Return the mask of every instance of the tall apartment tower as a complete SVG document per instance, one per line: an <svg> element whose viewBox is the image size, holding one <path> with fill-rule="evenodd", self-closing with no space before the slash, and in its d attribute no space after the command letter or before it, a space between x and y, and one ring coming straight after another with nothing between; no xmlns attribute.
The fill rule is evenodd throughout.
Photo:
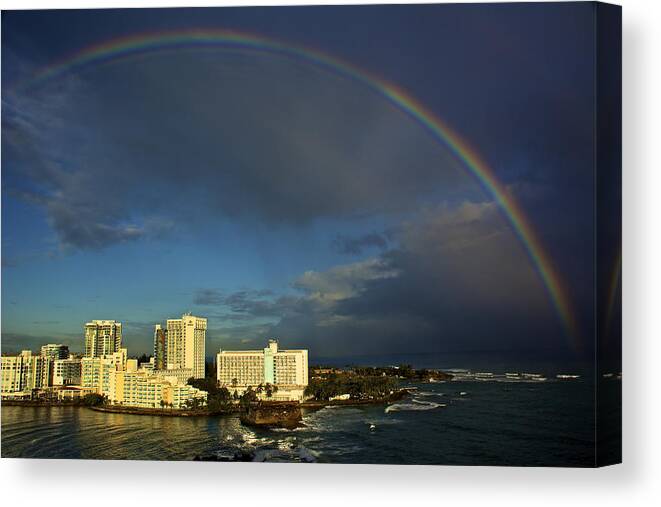
<svg viewBox="0 0 661 507"><path fill-rule="evenodd" d="M99 357L112 354L120 350L122 341L122 324L113 320L94 320L85 324L85 357Z"/></svg>
<svg viewBox="0 0 661 507"><path fill-rule="evenodd" d="M164 370L167 366L167 330L162 328L161 324L156 324L154 332L154 349L153 353L154 361L154 369L159 370Z"/></svg>
<svg viewBox="0 0 661 507"><path fill-rule="evenodd" d="M207 324L207 319L193 316L189 313L183 315L181 319L168 319L166 325L166 369L191 369L193 378L205 378L205 344Z"/></svg>

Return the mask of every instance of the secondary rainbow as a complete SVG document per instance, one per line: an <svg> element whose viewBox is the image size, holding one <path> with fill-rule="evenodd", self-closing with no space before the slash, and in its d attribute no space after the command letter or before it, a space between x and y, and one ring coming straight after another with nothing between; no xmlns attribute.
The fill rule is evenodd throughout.
<svg viewBox="0 0 661 507"><path fill-rule="evenodd" d="M29 89L70 72L80 71L88 67L136 56L141 54L199 47L230 48L271 53L309 63L358 82L389 101L392 105L417 122L439 142L447 146L453 153L470 171L486 191L500 206L530 258L540 277L547 292L575 347L580 347L578 330L566 288L526 215L508 190L496 177L493 171L470 145L437 116L404 90L346 62L309 48L287 44L276 40L242 32L223 30L190 29L181 31L143 33L110 40L84 49L39 71L29 80L19 85L17 89Z"/></svg>

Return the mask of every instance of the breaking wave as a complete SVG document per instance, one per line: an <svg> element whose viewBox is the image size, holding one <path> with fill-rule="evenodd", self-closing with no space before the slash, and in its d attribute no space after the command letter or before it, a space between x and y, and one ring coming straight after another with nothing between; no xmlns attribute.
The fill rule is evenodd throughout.
<svg viewBox="0 0 661 507"><path fill-rule="evenodd" d="M415 399L413 399L411 403L398 403L390 405L385 409L385 413L396 411L419 411L430 410L446 406L446 404L442 404L438 403Z"/></svg>

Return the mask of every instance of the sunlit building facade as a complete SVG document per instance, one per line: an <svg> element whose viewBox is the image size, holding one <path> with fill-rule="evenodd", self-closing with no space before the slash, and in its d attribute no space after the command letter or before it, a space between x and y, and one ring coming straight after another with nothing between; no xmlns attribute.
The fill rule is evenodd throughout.
<svg viewBox="0 0 661 507"><path fill-rule="evenodd" d="M109 375L111 371L122 370L125 368L127 357L127 349L122 349L112 354L106 355L99 357L83 357L81 360L81 386L84 388L91 388L98 394L105 395L109 389Z"/></svg>
<svg viewBox="0 0 661 507"><path fill-rule="evenodd" d="M179 319L168 319L166 323L165 360L165 370L182 369L191 369L193 378L205 378L205 345L207 325L207 319L194 316L190 314L185 314ZM161 340L161 336L156 328L155 333L155 339ZM158 348L155 343L155 350ZM154 369L162 369L157 367Z"/></svg>
<svg viewBox="0 0 661 507"><path fill-rule="evenodd" d="M94 320L85 324L85 357L98 357L107 356L117 352L121 349L122 341L122 324L113 320Z"/></svg>
<svg viewBox="0 0 661 507"><path fill-rule="evenodd" d="M261 350L228 351L220 350L216 357L217 379L220 386L228 388L233 393L242 394L249 386L253 388L262 385L270 384L277 387L270 398L274 400L302 400L303 392L308 383L308 351L303 349L299 350L280 350L276 340L269 340L267 347Z"/></svg>
<svg viewBox="0 0 661 507"><path fill-rule="evenodd" d="M57 359L53 361L52 385L56 386L81 385L81 358L69 358L67 359Z"/></svg>
<svg viewBox="0 0 661 507"><path fill-rule="evenodd" d="M0 365L1 377L0 391L3 398L8 398L13 397L19 393L26 396L30 394L33 389L39 389L51 386L51 376L52 358L33 354L30 350L25 350L16 356L2 356Z"/></svg>
<svg viewBox="0 0 661 507"><path fill-rule="evenodd" d="M40 351L40 355L45 357L49 357L53 359L53 360L66 359L69 357L69 346L62 344L46 344L41 347Z"/></svg>

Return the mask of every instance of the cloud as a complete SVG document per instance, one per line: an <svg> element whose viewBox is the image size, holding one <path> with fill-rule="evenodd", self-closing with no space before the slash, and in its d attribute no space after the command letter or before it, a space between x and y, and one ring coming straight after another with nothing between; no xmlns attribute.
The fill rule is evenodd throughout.
<svg viewBox="0 0 661 507"><path fill-rule="evenodd" d="M276 336L287 340L291 346L307 346L318 356L337 356L343 353L416 352L459 350L553 347L563 349L566 344L538 276L494 202L467 202L453 206L446 204L423 212L416 220L402 223L392 231L392 246L380 255L353 263L338 265L325 270L304 272L293 281L291 287L299 294L284 296L256 296L256 291L241 291L224 296L218 303L227 306L229 316L236 313L256 319L269 317L269 323L260 325L257 337Z"/></svg>
<svg viewBox="0 0 661 507"><path fill-rule="evenodd" d="M83 341L81 333L62 333L43 335L36 335L3 331L1 336L2 354L14 354L24 350L38 351L42 345L49 343L61 343L69 346L71 352L78 352L82 350Z"/></svg>
<svg viewBox="0 0 661 507"><path fill-rule="evenodd" d="M323 272L307 271L294 281L293 287L305 292L308 298L321 302L337 301L358 295L362 292L367 284L372 281L390 278L397 276L397 271L389 266L382 258L371 258L366 260L354 263L336 266Z"/></svg>
<svg viewBox="0 0 661 507"><path fill-rule="evenodd" d="M224 295L217 289L203 288L197 290L194 295L193 304L206 306L207 305L217 305L222 304L224 300Z"/></svg>
<svg viewBox="0 0 661 507"><path fill-rule="evenodd" d="M3 153L6 170L12 174L12 190L43 209L62 246L69 249L101 249L118 243L143 240L194 222L203 223L221 218L296 226L322 219L349 219L416 209L423 199L435 200L438 191L451 194L473 186L452 156L413 121L366 88L317 68L278 57L245 52L215 52L213 59L207 54L157 55L117 65L92 68L77 77L50 82L27 93L9 90L3 93ZM383 238L374 235L360 239L338 239L337 247L349 253L369 247L384 248Z"/></svg>
<svg viewBox="0 0 661 507"><path fill-rule="evenodd" d="M356 237L351 237L344 235L338 234L332 242L332 248L339 253L349 255L357 255L363 253L366 249L374 248L384 250L388 245L388 239L384 234L373 232L368 234Z"/></svg>

